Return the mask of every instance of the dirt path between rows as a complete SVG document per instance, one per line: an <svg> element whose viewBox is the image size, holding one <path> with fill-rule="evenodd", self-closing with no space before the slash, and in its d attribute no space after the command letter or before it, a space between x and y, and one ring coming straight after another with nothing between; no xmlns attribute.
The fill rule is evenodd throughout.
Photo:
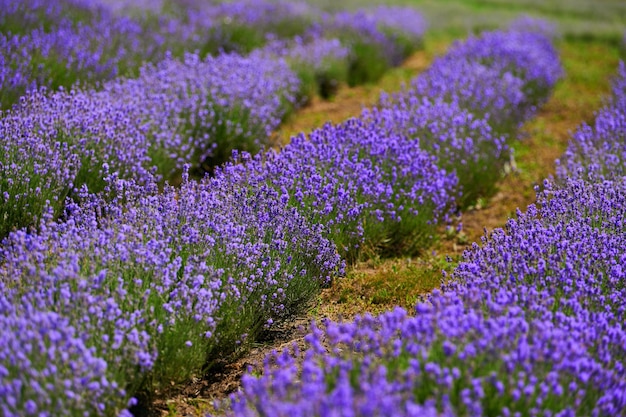
<svg viewBox="0 0 626 417"><path fill-rule="evenodd" d="M602 99L609 91L609 77L617 69L617 58L608 60L605 56L612 54L609 46L592 42L587 46L596 50L579 51L579 46L563 43L561 51L567 76L557 87L554 94L535 118L525 126L523 137L516 148L515 161L518 169L505 175L500 182L498 193L483 205L462 214L463 233L439 240L426 259L400 259L357 264L347 278L334 284L309 306L307 313L276 326L238 358L229 357L217 362L205 375L194 379L184 386L173 386L163 392L156 392L150 409L136 415L155 416L198 416L213 411L214 399L223 399L239 388L240 378L249 367L259 368L265 356L273 350L280 350L295 343L303 347L305 334L311 320L347 318L365 311L378 312L392 308L390 301L374 306L367 294L369 280L410 265L411 271L426 270L415 276L435 281L423 285L424 293L438 285L440 260L444 255L459 259L464 250L474 242L479 242L485 232L504 225L509 217L514 216L517 208L524 209L536 199L533 187L554 172L554 162L564 151L571 133L584 121L591 121L595 111L602 105ZM314 100L310 106L302 110L276 134L286 144L290 136L298 132L308 132L328 121L337 122L359 115L363 107L374 104L382 91L394 91L429 66L435 56L445 51L446 43L439 43L415 54L388 79L375 86L341 89L333 101ZM605 57L604 61L590 62L587 57L595 54ZM345 291L359 293L346 300ZM586 74L594 73L594 83ZM359 278L348 282L351 277Z"/></svg>

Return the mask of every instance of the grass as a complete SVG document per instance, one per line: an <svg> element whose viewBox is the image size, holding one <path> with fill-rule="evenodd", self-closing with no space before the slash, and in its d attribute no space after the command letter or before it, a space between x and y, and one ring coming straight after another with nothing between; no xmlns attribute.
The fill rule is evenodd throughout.
<svg viewBox="0 0 626 417"><path fill-rule="evenodd" d="M411 310L421 296L430 292L442 284L442 270L450 274L459 261L458 255L452 258L434 251L416 258L399 258L387 259L375 258L355 265L345 278L336 281L331 288L324 290L319 298L318 306L313 315L319 317L330 316L348 318L366 311L376 314L389 310L396 306Z"/></svg>

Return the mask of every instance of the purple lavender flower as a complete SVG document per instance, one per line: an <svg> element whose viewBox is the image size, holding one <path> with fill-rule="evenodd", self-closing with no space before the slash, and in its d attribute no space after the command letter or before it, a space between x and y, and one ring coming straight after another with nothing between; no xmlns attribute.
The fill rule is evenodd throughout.
<svg viewBox="0 0 626 417"><path fill-rule="evenodd" d="M362 9L355 12L339 12L333 15L325 15L321 24L322 31L338 38L352 50L351 64L348 82L352 85L375 81L380 78L389 67L398 65L412 52L420 47L423 33L425 29L425 22L421 15L412 8L400 7L381 7L371 9Z"/></svg>
<svg viewBox="0 0 626 417"><path fill-rule="evenodd" d="M626 68L621 61L618 72L613 84L613 94L611 99L605 107L598 112L592 125L582 124L574 134L563 156L557 162L557 176L560 181L564 181L568 178L583 179L600 182L604 180L618 179L626 175L626 73Z"/></svg>
<svg viewBox="0 0 626 417"><path fill-rule="evenodd" d="M623 393L626 386L623 363L618 359L625 355L626 333L621 325L624 319L624 272L620 266L626 258L624 235L623 207L626 202L626 181L591 184L579 180L570 182L562 189L546 188L539 196L540 208L530 207L528 212L509 222L506 231L495 231L484 243L468 252L443 292L436 291L416 307L415 317L400 308L377 317L364 315L345 323L325 322L322 328L315 327L307 337L308 348L303 354L287 351L267 357L262 377L244 377L243 391L231 397L231 415L253 416L302 410L299 415L380 415L383 409L394 410L394 415L410 415L410 407L436 407L441 413L453 415L513 415L531 409L553 415L597 414L601 415L622 414L626 408ZM295 357L304 357L301 368L296 366Z"/></svg>
<svg viewBox="0 0 626 417"><path fill-rule="evenodd" d="M435 157L437 165L458 178L459 205L464 206L472 203L479 197L493 194L496 181L500 178L500 172L509 158L509 150L505 136L496 134L486 120L476 117L469 111L460 107L454 102L411 96L404 101L382 100L378 108L364 111L362 117L375 128L387 135L399 134L415 141L417 146Z"/></svg>
<svg viewBox="0 0 626 417"><path fill-rule="evenodd" d="M84 201L69 206L68 220L64 223L42 222L37 236L23 231L10 234L1 250L0 285L7 298L6 317L24 321L27 309L55 313L85 347L77 355L89 353L104 365L97 369L108 386L79 387L71 380L62 385L44 385L50 376L37 373L17 374L11 370L10 377L30 386L40 385L45 394L40 397L16 397L17 411L31 399L37 408L48 407L47 398L57 398L61 401L77 400L72 409L88 413L96 403L103 406L96 413L107 414L124 406L148 373L153 373L156 381L184 378L202 367L209 352L233 350L246 332L251 337L273 319L289 314L303 298L308 297L342 268L334 245L321 235L322 226L311 224L295 210L280 203L280 194L268 187L241 187L241 167L232 166L199 184L186 181L180 190L168 187L161 194L156 186L149 188L111 176L106 190L108 202L86 193ZM23 357L10 347L5 356L0 356L0 369L14 362L25 368L36 361L47 366L65 366L63 356L46 358L48 351L36 349ZM39 343L37 331L23 334L23 343Z"/></svg>
<svg viewBox="0 0 626 417"><path fill-rule="evenodd" d="M251 54L255 56L259 55L265 57L284 58L298 75L300 82L299 103L307 103L315 93L326 99L335 94L340 84L347 81L350 56L350 50L337 39L328 39L314 35L305 37L296 37L291 40L285 40L277 39L270 42L265 46Z"/></svg>
<svg viewBox="0 0 626 417"><path fill-rule="evenodd" d="M426 72L415 79L409 93L399 95L400 100L411 95L425 96L440 96L449 101L455 101L479 115L488 119L498 131L510 132L515 130L536 111L537 107L546 100L551 90L562 74L562 70L557 53L548 38L538 33L513 31L507 32L494 31L486 33L455 45L448 54L436 60Z"/></svg>
<svg viewBox="0 0 626 417"><path fill-rule="evenodd" d="M283 194L286 203L295 207L315 223L323 225L327 235L338 245L341 255L353 261L364 248L385 253L410 253L419 251L431 242L435 224L446 221L454 205L454 191L457 179L453 174L447 174L436 166L431 156L420 148L418 143L391 132L382 133L358 118L338 125L329 124L312 132L308 138L303 135L297 136L276 155L272 153L257 157L247 165L256 177L262 178Z"/></svg>
<svg viewBox="0 0 626 417"><path fill-rule="evenodd" d="M0 191L3 201L0 211L0 235L4 235L14 227L24 227L36 223L48 203L58 215L62 211L65 196L86 184L90 191L96 193L103 189L105 176L110 172L117 172L123 178L130 178L145 184L154 181L154 166L159 175L168 177L188 163L216 165L226 159L234 148L256 152L267 145L271 134L294 103L299 80L284 62L258 57L247 58L236 55L225 55L200 60L197 55L187 55L184 62L169 58L156 66L146 65L137 79L119 79L103 85L101 92L88 89L50 94L38 92L25 97L20 105L0 119L0 134L4 139L0 145Z"/></svg>

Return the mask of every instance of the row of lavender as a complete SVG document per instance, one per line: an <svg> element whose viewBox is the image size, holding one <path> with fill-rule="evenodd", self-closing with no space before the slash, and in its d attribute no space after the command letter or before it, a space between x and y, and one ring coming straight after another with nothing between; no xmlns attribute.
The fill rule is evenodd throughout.
<svg viewBox="0 0 626 417"><path fill-rule="evenodd" d="M310 30L307 36L286 40L275 39L246 57L230 54L203 58L197 53L186 53L178 60L168 53L156 64L144 64L135 78L117 78L102 84L99 89L73 87L72 91L34 92L23 98L19 106L5 113L0 120L0 185L0 238L11 230L35 224L47 206L60 215L66 198L84 185L92 192L100 192L104 185L103 163L123 177L143 182L174 178L179 174L184 163L190 163L200 171L208 170L229 158L233 148L254 153L268 146L271 133L295 106L301 105L319 87L326 91L332 90L334 81L343 79L349 70L351 50L336 39L326 39L322 30ZM31 5L6 0L0 20L5 26L16 20L27 28L42 21L49 25L74 13L98 12L109 19L122 19L78 2L37 2ZM411 9L390 9L382 23L375 19L363 19L364 27L388 40L384 50L392 50L393 39L376 30L382 26L418 43L424 28L422 17ZM229 12L241 19L257 22L270 17L284 21L296 11L260 2L250 9L230 2L219 7L219 15ZM405 34L408 21L396 19L400 14L414 23ZM116 27L113 22L102 18L101 23L110 29ZM18 68L20 60L12 60L4 68ZM361 42L383 41L361 36ZM19 54L33 59L31 52L21 50ZM85 44L81 42L62 41L62 45ZM97 25L88 27L102 34ZM42 73L29 69L25 74Z"/></svg>
<svg viewBox="0 0 626 417"><path fill-rule="evenodd" d="M626 204L626 68L622 63L609 104L598 113L594 124L580 126L558 166L556 181L546 181L535 204L484 239L481 247L475 243L446 285L417 305L414 316L399 308L377 317L366 315L346 323L326 322L307 336L308 347L305 352L289 351L267 357L262 377L244 376L242 392L232 397L232 416L319 416L614 416L626 413L626 329L624 325L626 317L626 224L624 215Z"/></svg>
<svg viewBox="0 0 626 417"><path fill-rule="evenodd" d="M201 58L221 51L247 53L264 45L273 39L292 39L295 35L307 39L338 38L351 53L343 56L344 71L322 75L336 82L348 81L352 84L376 80L389 67L397 64L418 46L424 29L424 20L409 8L388 8L364 10L353 13L326 14L305 3L242 0L228 3L197 1L187 1L182 4L165 2L158 7L153 3L147 11L131 7L118 10L112 6L84 0L1 0L0 5L0 109L8 109L27 92L45 87L56 91L59 87L71 88L76 82L93 84L120 76L134 76L145 62L157 63L169 54L180 59L187 52L197 52Z"/></svg>
<svg viewBox="0 0 626 417"><path fill-rule="evenodd" d="M372 251L391 253L413 253L430 243L435 226L455 211L465 164L483 170L483 163L506 160L506 138L494 133L489 120L475 117L452 92L421 97L418 90L338 126L329 125L295 139L279 153L243 154L198 184L185 178L180 189L167 186L161 192L156 185L136 179L119 179L120 174L104 164L102 193L78 192L67 210L64 222L52 222L53 212L41 222L39 233L12 232L0 253L0 308L4 332L0 348L3 410L5 415L27 415L64 409L69 414L110 414L128 407L136 390L186 378L199 371L210 357L228 351L287 314L343 270L345 262ZM502 77L517 81L521 90L503 100L517 99L531 83L545 82L544 98L560 69L556 54L546 39L530 32L493 32L456 46L449 54L464 63L481 44L493 45L492 54L477 59L475 83L485 83L481 74L500 68ZM520 60L539 49L547 55L544 80L530 78L531 69L519 70ZM435 84L446 65L457 65L457 61L442 58L423 77ZM511 122L526 115L511 114Z"/></svg>

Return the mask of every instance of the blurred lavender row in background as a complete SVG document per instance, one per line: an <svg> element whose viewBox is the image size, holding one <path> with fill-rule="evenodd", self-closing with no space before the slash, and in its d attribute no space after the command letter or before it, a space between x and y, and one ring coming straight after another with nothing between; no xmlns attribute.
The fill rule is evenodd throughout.
<svg viewBox="0 0 626 417"><path fill-rule="evenodd" d="M390 7L383 10L373 9L350 13L329 14L304 2L243 0L225 3L206 1L170 1L154 4L107 2L94 2L78 0L55 0L47 2L36 0L2 0L0 7L0 109L8 109L26 93L44 87L54 90L60 87L70 88L77 84L94 84L120 76L136 76L140 67L146 63L156 63L168 56L182 58L185 53L198 53L201 58L223 52L249 53L274 39L292 40L296 36L338 38L351 53L344 55L349 71L338 82L348 82L352 85L378 80L385 70L400 63L409 53L419 47L426 23L412 8Z"/></svg>

